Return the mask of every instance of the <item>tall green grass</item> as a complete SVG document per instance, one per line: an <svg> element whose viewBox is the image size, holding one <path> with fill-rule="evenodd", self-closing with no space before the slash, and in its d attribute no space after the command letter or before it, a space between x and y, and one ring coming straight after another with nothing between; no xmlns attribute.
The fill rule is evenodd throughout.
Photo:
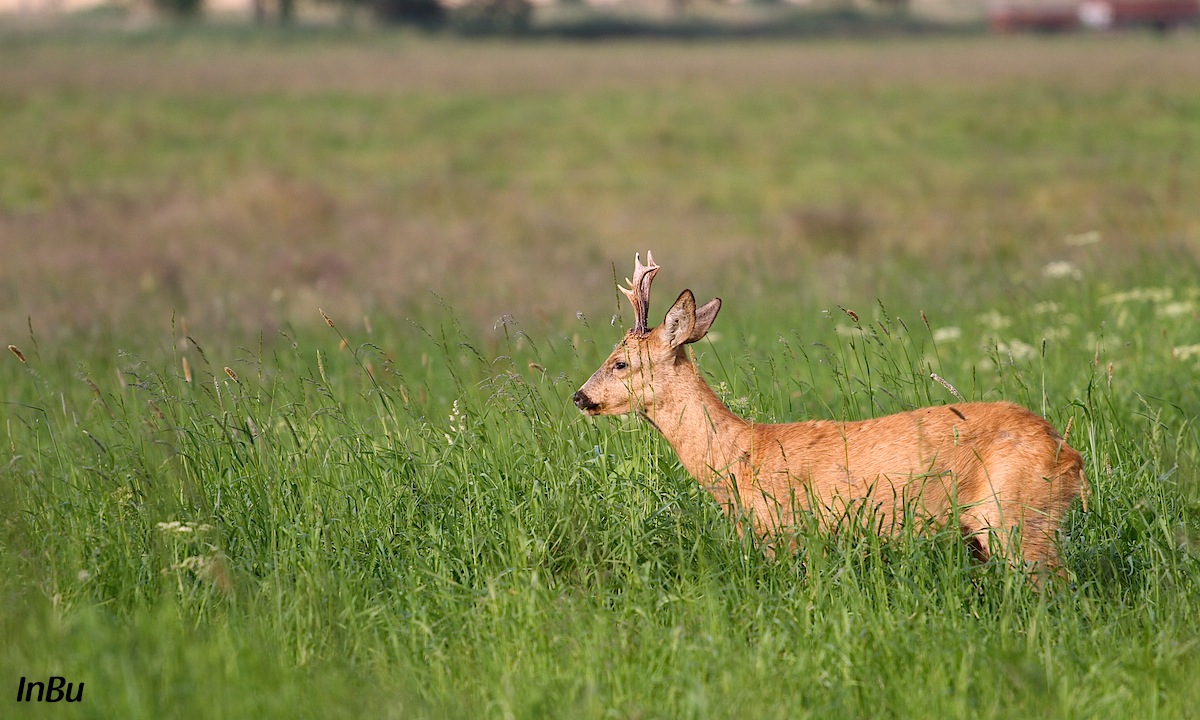
<svg viewBox="0 0 1200 720"><path fill-rule="evenodd" d="M936 371L967 398L1015 399L1047 414L1086 455L1093 492L1088 513L1072 511L1062 537L1071 585L1039 592L1003 563L976 563L953 531L914 532L896 540L805 532L799 554L773 559L737 533L650 428L634 420L581 418L566 399L619 331L603 326L528 333L511 319L485 333L462 329L447 310L423 326L345 327L334 317L323 332L288 332L222 354L178 333L146 352L89 353L27 345L1 365L7 396L4 421L5 677L61 674L88 684L84 712L97 716L299 714L303 716L733 716L920 715L1183 716L1194 701L1198 580L1194 397L1155 397L1138 391L1192 370L1153 332L1134 350L1096 336L1094 353L1071 343L1034 345L1053 303L1070 303L1072 288L1035 311L1009 306L987 316L905 317L883 308L833 309L789 330L722 317L718 338L699 347L702 365L733 407L765 421L806 416L855 418L953 399L929 374ZM1183 283L1170 291L1106 297L1134 327L1151 325L1161 308L1197 292ZM998 327L1033 348L988 340ZM959 334L936 331L949 320Z"/></svg>

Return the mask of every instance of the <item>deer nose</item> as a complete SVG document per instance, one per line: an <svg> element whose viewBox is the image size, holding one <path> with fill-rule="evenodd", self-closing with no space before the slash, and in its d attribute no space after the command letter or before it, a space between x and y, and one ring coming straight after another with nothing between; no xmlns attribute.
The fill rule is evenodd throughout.
<svg viewBox="0 0 1200 720"><path fill-rule="evenodd" d="M574 404L582 411L586 411L598 409L599 405L595 403L585 394L581 391L577 391L572 397Z"/></svg>

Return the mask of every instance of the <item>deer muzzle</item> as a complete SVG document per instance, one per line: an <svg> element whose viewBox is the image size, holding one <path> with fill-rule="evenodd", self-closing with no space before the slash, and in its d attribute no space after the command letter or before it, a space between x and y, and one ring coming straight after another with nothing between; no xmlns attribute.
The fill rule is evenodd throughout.
<svg viewBox="0 0 1200 720"><path fill-rule="evenodd" d="M593 413L600 408L599 404L593 402L582 390L575 392L572 398L574 404L582 411L586 413Z"/></svg>

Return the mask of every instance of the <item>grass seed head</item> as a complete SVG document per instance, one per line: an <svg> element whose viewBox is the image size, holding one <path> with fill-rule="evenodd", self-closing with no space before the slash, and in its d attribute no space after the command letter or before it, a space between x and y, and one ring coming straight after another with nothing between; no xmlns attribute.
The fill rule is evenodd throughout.
<svg viewBox="0 0 1200 720"><path fill-rule="evenodd" d="M930 377L944 387L960 401L964 401L964 399L960 392L949 382L934 372L931 372Z"/></svg>

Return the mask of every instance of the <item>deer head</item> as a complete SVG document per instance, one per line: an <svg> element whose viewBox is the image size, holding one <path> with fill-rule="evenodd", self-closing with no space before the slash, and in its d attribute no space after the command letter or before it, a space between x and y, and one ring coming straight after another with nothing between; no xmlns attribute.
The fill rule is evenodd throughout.
<svg viewBox="0 0 1200 720"><path fill-rule="evenodd" d="M633 412L645 412L654 406L656 398L669 391L674 380L685 367L691 368L684 346L702 339L707 334L721 307L721 298L716 298L698 308L692 291L684 290L666 313L663 323L652 329L648 328L649 295L652 282L659 269L648 251L646 266L636 254L634 279L625 279L630 288L617 286L630 300L635 312L634 325L600 367L572 397L579 410L590 415L618 415Z"/></svg>

